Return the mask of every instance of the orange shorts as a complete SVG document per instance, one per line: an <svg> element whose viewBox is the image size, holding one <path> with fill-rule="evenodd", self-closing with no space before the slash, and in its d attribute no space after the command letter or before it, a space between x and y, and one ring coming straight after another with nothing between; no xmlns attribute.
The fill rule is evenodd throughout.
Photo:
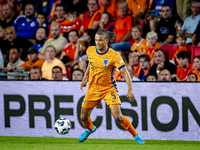
<svg viewBox="0 0 200 150"><path fill-rule="evenodd" d="M117 105L120 105L121 103L120 98L119 100L118 92L115 91L117 90L113 90L108 92L103 92L103 94L99 94L89 93L89 92L85 95L85 99L84 97L82 104L82 107L87 108L93 108L100 104L102 99L106 102L106 104L110 107Z"/></svg>

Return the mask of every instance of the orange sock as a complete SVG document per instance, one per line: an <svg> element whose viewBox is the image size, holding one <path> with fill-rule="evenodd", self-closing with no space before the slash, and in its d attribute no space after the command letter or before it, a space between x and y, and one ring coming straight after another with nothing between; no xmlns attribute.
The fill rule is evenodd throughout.
<svg viewBox="0 0 200 150"><path fill-rule="evenodd" d="M121 122L120 123L124 129L125 129L130 132L133 136L137 136L138 133L136 131L127 117L124 116L124 120Z"/></svg>
<svg viewBox="0 0 200 150"><path fill-rule="evenodd" d="M90 116L89 119L85 121L82 121L83 125L89 130L92 130L94 127L93 123L92 125L92 120Z"/></svg>

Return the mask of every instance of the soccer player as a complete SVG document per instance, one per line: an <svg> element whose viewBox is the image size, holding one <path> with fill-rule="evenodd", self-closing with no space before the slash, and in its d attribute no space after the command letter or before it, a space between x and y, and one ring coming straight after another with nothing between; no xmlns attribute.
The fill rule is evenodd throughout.
<svg viewBox="0 0 200 150"><path fill-rule="evenodd" d="M80 86L81 89L87 85L88 74L89 75L88 90L86 95L82 104L81 113L81 118L83 125L88 129L79 136L79 142L84 142L88 137L92 133L96 131L96 127L92 124L92 120L90 116L93 108L100 104L101 100L103 99L109 107L113 116L126 130L130 132L135 140L140 144L145 144L144 140L136 131L132 125L128 118L122 115L120 106L121 102L118 95L116 85L114 78L112 74L113 68L116 67L120 70L126 81L128 86L128 91L127 96L131 102L135 100L134 96L131 79L124 62L120 55L115 51L109 48L108 45L110 45L110 41L116 40L116 34L108 31L104 29L101 29L96 32L95 39L96 46L91 46L86 52L88 56L89 64L85 73L84 77Z"/></svg>

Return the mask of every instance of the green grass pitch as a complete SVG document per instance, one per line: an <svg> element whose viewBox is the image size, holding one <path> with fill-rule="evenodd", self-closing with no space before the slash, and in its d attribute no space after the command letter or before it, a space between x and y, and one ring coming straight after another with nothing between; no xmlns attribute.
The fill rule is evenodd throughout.
<svg viewBox="0 0 200 150"><path fill-rule="evenodd" d="M78 142L78 139L72 138L64 138L42 137L26 137L4 136L0 136L0 150L200 150L200 141L180 141L158 140L146 140L146 144L142 145L137 144L136 141L128 139L123 140L115 139L87 139L85 142L81 143Z"/></svg>

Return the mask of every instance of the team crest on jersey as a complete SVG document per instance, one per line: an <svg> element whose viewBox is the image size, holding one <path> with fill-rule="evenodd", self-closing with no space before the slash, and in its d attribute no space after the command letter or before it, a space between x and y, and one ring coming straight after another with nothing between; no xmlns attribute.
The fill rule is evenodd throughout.
<svg viewBox="0 0 200 150"><path fill-rule="evenodd" d="M109 64L109 60L107 59L103 59L103 64L104 66L102 67L107 68L105 67Z"/></svg>
<svg viewBox="0 0 200 150"><path fill-rule="evenodd" d="M31 25L31 27L34 27L35 26L35 22L32 22Z"/></svg>

